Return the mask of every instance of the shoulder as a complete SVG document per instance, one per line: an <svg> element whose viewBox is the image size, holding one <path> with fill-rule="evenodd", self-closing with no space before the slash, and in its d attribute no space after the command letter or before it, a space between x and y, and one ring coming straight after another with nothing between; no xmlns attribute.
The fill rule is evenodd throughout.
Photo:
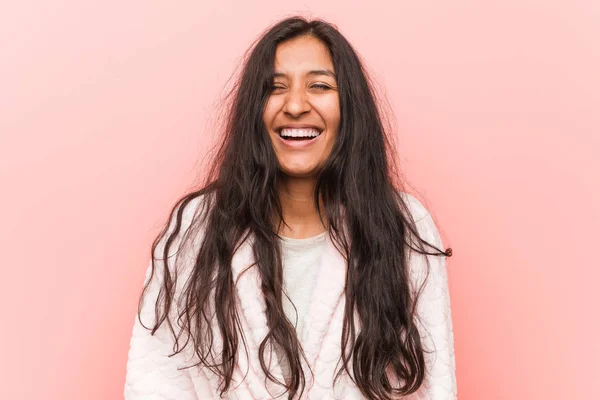
<svg viewBox="0 0 600 400"><path fill-rule="evenodd" d="M210 203L210 194L196 192L192 192L180 198L172 208L170 212L168 223L165 223L159 241L156 246L157 254L161 254L167 239L176 232L172 248L175 252L183 243L181 242L188 238L188 235L199 222L205 209Z"/></svg>
<svg viewBox="0 0 600 400"><path fill-rule="evenodd" d="M181 230L186 231L194 222L198 220L201 214L206 211L206 207L210 207L212 201L211 194L197 191L188 194L179 199L179 200L173 208L169 224L170 229L177 223L179 213L181 215Z"/></svg>
<svg viewBox="0 0 600 400"><path fill-rule="evenodd" d="M440 249L444 246L437 226L432 215L422 202L412 195L405 192L399 192L413 218L419 237L436 246Z"/></svg>
<svg viewBox="0 0 600 400"><path fill-rule="evenodd" d="M400 196L408 208L408 210L411 214L415 222L416 223L420 221L429 216L431 216L429 212L422 202L417 199L416 197L406 192L400 192Z"/></svg>
<svg viewBox="0 0 600 400"><path fill-rule="evenodd" d="M198 215L204 208L204 207L209 205L211 198L209 193L192 192L183 197L179 200L174 208L175 209L172 216L171 223L177 218L177 213L181 212L182 216L182 226L188 226L195 220Z"/></svg>

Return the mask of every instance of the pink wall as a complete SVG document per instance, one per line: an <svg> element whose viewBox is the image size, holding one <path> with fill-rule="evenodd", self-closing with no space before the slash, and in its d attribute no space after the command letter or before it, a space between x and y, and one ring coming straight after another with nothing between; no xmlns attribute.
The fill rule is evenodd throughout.
<svg viewBox="0 0 600 400"><path fill-rule="evenodd" d="M600 183L600 7L597 1L382 1L326 1L234 1L63 1L8 2L0 8L0 151L2 283L0 293L0 399L102 400L122 398L127 348L151 243L174 200L192 184L211 139L209 118L217 96L252 38L277 18L298 11L330 19L350 38L385 91L395 115L405 171L437 218L445 241L455 254L448 262L455 332L459 399L600 399L600 325L597 318L599 269Z"/></svg>

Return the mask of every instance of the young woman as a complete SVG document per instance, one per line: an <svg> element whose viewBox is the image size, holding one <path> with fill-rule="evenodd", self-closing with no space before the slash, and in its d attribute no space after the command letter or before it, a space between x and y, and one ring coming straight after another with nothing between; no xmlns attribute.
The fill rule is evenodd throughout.
<svg viewBox="0 0 600 400"><path fill-rule="evenodd" d="M452 249L444 250L432 216L416 198L402 191L395 172L393 149L385 132L371 86L355 51L334 26L322 21L291 17L272 26L251 48L233 95L219 152L202 188L181 198L172 210L168 223L155 241L130 345L125 388L125 399L349 399L456 399L453 335L445 259Z"/></svg>

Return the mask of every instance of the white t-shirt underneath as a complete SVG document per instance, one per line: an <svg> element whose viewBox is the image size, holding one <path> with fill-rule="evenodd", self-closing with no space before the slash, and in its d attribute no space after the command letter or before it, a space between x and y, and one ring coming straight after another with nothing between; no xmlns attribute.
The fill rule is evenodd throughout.
<svg viewBox="0 0 600 400"><path fill-rule="evenodd" d="M327 231L312 237L301 239L282 237L281 241L282 251L283 279L283 308L287 317L296 328L297 336L301 334L304 325L304 321L312 294L317 281L321 258L325 246ZM288 369L278 350L278 357L284 373L284 377L288 377Z"/></svg>

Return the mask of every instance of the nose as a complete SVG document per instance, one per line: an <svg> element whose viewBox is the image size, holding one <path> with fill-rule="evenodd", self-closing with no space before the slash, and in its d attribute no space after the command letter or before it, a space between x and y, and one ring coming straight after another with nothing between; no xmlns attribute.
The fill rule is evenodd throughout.
<svg viewBox="0 0 600 400"><path fill-rule="evenodd" d="M311 107L306 90L298 85L298 86L294 88L290 88L286 96L285 103L283 109L283 111L293 117L298 117L305 113L310 111Z"/></svg>

